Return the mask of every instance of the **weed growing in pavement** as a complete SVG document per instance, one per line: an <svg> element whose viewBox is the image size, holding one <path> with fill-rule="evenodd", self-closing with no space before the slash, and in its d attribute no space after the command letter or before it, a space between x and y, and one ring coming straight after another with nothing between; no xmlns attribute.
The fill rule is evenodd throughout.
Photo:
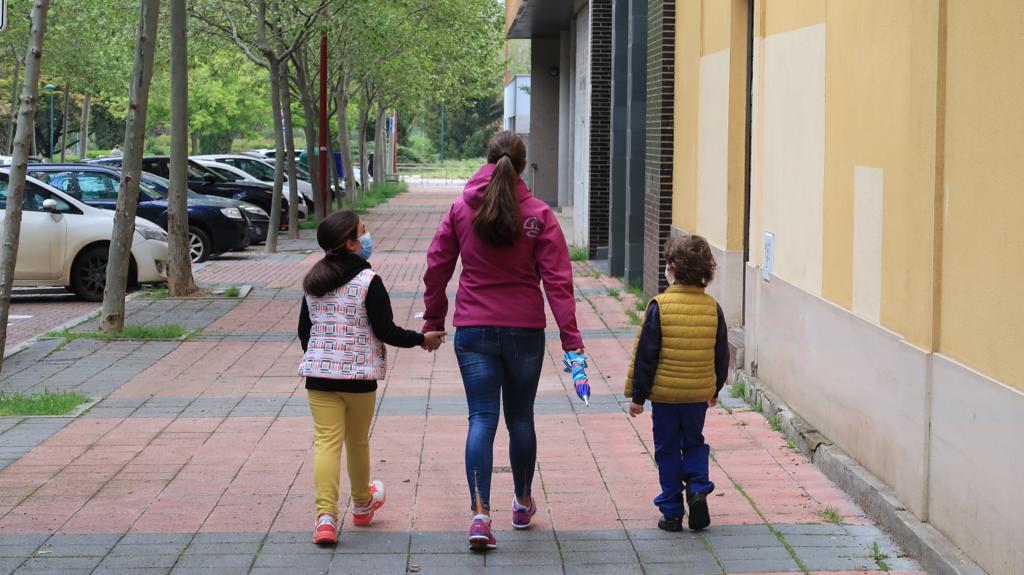
<svg viewBox="0 0 1024 575"><path fill-rule="evenodd" d="M353 205L346 202L344 207L355 211L359 214L366 214L370 209L382 204L386 203L392 198L408 190L408 184L401 182L388 182L371 186L370 190L359 197Z"/></svg>
<svg viewBox="0 0 1024 575"><path fill-rule="evenodd" d="M151 299L166 299L169 295L168 287L166 285L155 288L149 288L144 292L145 296Z"/></svg>
<svg viewBox="0 0 1024 575"><path fill-rule="evenodd" d="M780 432L782 431L781 419L778 413L774 413L768 417L768 422L770 427L773 431Z"/></svg>
<svg viewBox="0 0 1024 575"><path fill-rule="evenodd" d="M585 261L589 260L589 251L586 246L582 246L570 245L569 248L571 261Z"/></svg>
<svg viewBox="0 0 1024 575"><path fill-rule="evenodd" d="M646 311L648 303L648 300L645 295L641 286L635 283L631 283L626 286L626 291L636 299L635 308L636 306L636 311Z"/></svg>
<svg viewBox="0 0 1024 575"><path fill-rule="evenodd" d="M609 287L606 290L607 295L619 301L622 299L620 291L617 289Z"/></svg>
<svg viewBox="0 0 1024 575"><path fill-rule="evenodd" d="M891 568L884 559L888 559L888 555L882 552L877 542L873 542L869 550L869 557L874 560L879 569L887 572L891 570Z"/></svg>
<svg viewBox="0 0 1024 575"><path fill-rule="evenodd" d="M303 221L299 223L300 230L314 230L318 227L318 223L312 218Z"/></svg>
<svg viewBox="0 0 1024 575"><path fill-rule="evenodd" d="M157 341L176 340L182 337L187 331L184 327L175 324L146 326L142 325L126 325L121 332L73 332L68 330L46 333L47 337L65 339L64 344L77 339L93 339L109 341L123 339L134 340Z"/></svg>
<svg viewBox="0 0 1024 575"><path fill-rule="evenodd" d="M823 520L829 523L839 524L843 522L843 517L834 506L826 506L824 510L818 512L817 515Z"/></svg>
<svg viewBox="0 0 1024 575"><path fill-rule="evenodd" d="M636 311L631 309L627 309L626 312L629 318L632 325L639 325L642 323L642 319L640 315Z"/></svg>
<svg viewBox="0 0 1024 575"><path fill-rule="evenodd" d="M797 446L795 442L791 439L787 438L786 442L786 446L791 450L797 450Z"/></svg>
<svg viewBox="0 0 1024 575"><path fill-rule="evenodd" d="M231 287L224 290L221 295L224 297L235 298L240 295L240 288L236 287Z"/></svg>
<svg viewBox="0 0 1024 575"><path fill-rule="evenodd" d="M731 397L736 398L744 398L746 394L746 381L743 377L738 377L734 383L730 387L729 393Z"/></svg>
<svg viewBox="0 0 1024 575"><path fill-rule="evenodd" d="M40 416L65 415L74 411L79 406L92 400L87 396L72 392L59 392L53 393L46 390L29 394L19 392L10 394L0 391L0 416Z"/></svg>
<svg viewBox="0 0 1024 575"><path fill-rule="evenodd" d="M759 413L763 412L763 405L760 399L758 399L758 401L750 408L754 411Z"/></svg>

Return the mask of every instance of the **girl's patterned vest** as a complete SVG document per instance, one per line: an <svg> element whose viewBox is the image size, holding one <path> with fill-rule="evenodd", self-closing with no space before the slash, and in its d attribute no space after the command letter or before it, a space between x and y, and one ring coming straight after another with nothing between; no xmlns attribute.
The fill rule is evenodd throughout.
<svg viewBox="0 0 1024 575"><path fill-rule="evenodd" d="M365 302L370 283L376 275L373 270L367 268L343 286L320 297L305 294L312 326L306 352L299 368L299 374L306 377L345 380L382 380L386 373L386 353L384 345L375 336L369 323Z"/></svg>

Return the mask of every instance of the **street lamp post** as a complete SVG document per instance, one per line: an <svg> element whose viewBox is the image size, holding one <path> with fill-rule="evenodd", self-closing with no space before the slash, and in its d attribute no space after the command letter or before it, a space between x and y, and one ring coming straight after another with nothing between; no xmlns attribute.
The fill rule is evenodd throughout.
<svg viewBox="0 0 1024 575"><path fill-rule="evenodd" d="M54 97L57 86L51 83L47 83L44 87L49 93L49 111L50 115L49 124L49 153L48 155L51 163L53 160L54 132Z"/></svg>

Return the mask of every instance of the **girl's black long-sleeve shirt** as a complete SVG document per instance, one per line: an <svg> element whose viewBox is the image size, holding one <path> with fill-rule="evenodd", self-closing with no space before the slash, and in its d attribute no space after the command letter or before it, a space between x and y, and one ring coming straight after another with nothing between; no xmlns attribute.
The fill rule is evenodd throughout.
<svg viewBox="0 0 1024 575"><path fill-rule="evenodd" d="M389 295L380 277L376 275L371 282L368 289L365 302L369 324L376 338L385 344L403 348L411 348L425 343L423 334L402 328L394 324L394 317ZM377 380L344 380L310 377L306 377L306 389L321 391L372 392L377 390ZM341 285L345 284L365 269L370 267L368 262L356 255L340 256L345 272ZM298 327L298 334L303 352L307 349L312 323L305 297L303 297Z"/></svg>

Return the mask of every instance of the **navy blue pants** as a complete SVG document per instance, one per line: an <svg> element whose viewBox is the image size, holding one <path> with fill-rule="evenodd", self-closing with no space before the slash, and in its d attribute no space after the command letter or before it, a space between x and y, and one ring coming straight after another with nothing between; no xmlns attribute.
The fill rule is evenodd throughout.
<svg viewBox="0 0 1024 575"><path fill-rule="evenodd" d="M661 494L654 499L654 503L666 518L680 518L684 515L683 492L708 494L713 491L714 485L709 478L709 446L704 442L703 431L708 406L706 402L674 404L652 402L653 435L655 447L655 460L658 466Z"/></svg>
<svg viewBox="0 0 1024 575"><path fill-rule="evenodd" d="M509 435L509 455L516 497L523 497L530 493L536 462L537 439L534 424L534 405L545 352L545 335L543 330L505 327L459 327L455 337L455 351L464 384L469 412L469 424L465 452L466 471L472 506L478 493L484 507L489 509L494 440L499 420L499 412L503 402L505 422Z"/></svg>

